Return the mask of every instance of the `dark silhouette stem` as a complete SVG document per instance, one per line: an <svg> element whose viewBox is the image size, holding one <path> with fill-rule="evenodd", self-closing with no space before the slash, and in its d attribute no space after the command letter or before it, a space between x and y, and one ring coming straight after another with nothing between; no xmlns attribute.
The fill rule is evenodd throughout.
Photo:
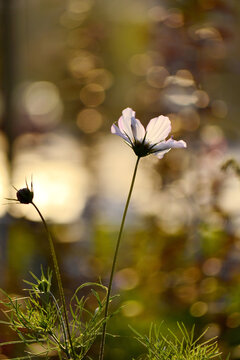
<svg viewBox="0 0 240 360"><path fill-rule="evenodd" d="M134 170L132 179L128 195L122 219L118 236L114 255L111 272L110 276L108 289L105 308L104 319L105 321L103 325L103 329L102 334L100 347L99 360L103 360L104 354L105 341L106 335L107 321L108 313L110 298L112 287L113 278L115 270L118 252L122 234L128 209L133 189L140 157L138 157L136 163Z"/></svg>
<svg viewBox="0 0 240 360"><path fill-rule="evenodd" d="M72 354L74 360L76 360L75 352L74 351L71 337L70 330L67 313L66 306L62 283L59 268L55 250L52 237L47 225L47 224L43 216L38 208L35 204L35 203L31 202L31 203L34 207L38 213L41 219L47 233L50 247L51 254L58 285L60 297L63 308L63 310L67 332ZM70 355L69 354L69 359L71 359ZM68 348L68 346L66 343L66 347Z"/></svg>

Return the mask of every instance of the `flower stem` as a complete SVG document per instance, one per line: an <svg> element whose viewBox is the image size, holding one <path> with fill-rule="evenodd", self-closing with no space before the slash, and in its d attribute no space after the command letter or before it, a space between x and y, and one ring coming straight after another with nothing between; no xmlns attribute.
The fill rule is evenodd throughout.
<svg viewBox="0 0 240 360"><path fill-rule="evenodd" d="M118 252L122 234L128 209L133 189L140 157L138 157L136 163L134 170L132 179L128 195L122 219L118 236L114 255L113 260L110 277L109 282L107 295L106 302L104 317L105 323L104 321L101 340L100 349L99 360L103 360L104 354L105 341L106 335L107 321L108 313L110 298L112 287L113 278L115 270Z"/></svg>
<svg viewBox="0 0 240 360"><path fill-rule="evenodd" d="M61 310L55 297L51 291L49 291L49 293L53 299L54 302L57 309L59 320L62 327L63 334L66 347L66 349L58 342L62 350L66 352L68 359L70 359L70 356L68 351L67 340L66 329L65 322L63 318Z"/></svg>
<svg viewBox="0 0 240 360"><path fill-rule="evenodd" d="M54 246L52 237L47 225L47 224L43 216L38 208L33 201L31 203L34 207L38 213L41 219L47 233L50 247L51 254L55 271L56 276L59 290L60 297L63 308L63 310L68 337L71 349L72 355L74 360L76 359L75 353L73 347L68 319L64 294L63 289L58 263Z"/></svg>

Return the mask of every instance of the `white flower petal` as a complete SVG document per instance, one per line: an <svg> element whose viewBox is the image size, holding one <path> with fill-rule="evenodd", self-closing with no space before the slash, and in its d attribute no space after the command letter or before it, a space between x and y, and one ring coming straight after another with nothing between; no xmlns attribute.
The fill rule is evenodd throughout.
<svg viewBox="0 0 240 360"><path fill-rule="evenodd" d="M122 138L131 145L131 143L129 139L126 135L122 133L120 129L114 124L111 127L111 133L119 136Z"/></svg>
<svg viewBox="0 0 240 360"><path fill-rule="evenodd" d="M147 124L146 133L147 133L146 138L146 143L148 143L152 144L157 143L165 139L169 134L171 130L171 123L168 117L162 116L163 115L159 116L159 117L151 119L148 125Z"/></svg>
<svg viewBox="0 0 240 360"><path fill-rule="evenodd" d="M158 151L160 152L155 152L154 154L158 159L162 159L164 155L170 151L171 149L172 148L165 150Z"/></svg>
<svg viewBox="0 0 240 360"><path fill-rule="evenodd" d="M132 132L135 140L139 141L139 143L140 141L141 143L144 138L145 134L145 129L144 127L138 119L134 119L134 121L132 121Z"/></svg>
<svg viewBox="0 0 240 360"><path fill-rule="evenodd" d="M160 159L169 151L173 148L186 148L187 146L187 144L182 140L177 141L171 138L172 139L166 140L168 141L163 141L155 146L153 148L154 152L155 150L154 155L155 155Z"/></svg>
<svg viewBox="0 0 240 360"><path fill-rule="evenodd" d="M166 142L169 147L174 148L186 148L187 146L186 142L182 140L177 141L171 138L172 139L167 140Z"/></svg>
<svg viewBox="0 0 240 360"><path fill-rule="evenodd" d="M132 122L133 124L136 120L135 117L135 113L131 108L127 108L122 112L122 116L119 118L118 123L119 128L123 134L126 134L133 143L134 141L134 137L132 129Z"/></svg>
<svg viewBox="0 0 240 360"><path fill-rule="evenodd" d="M165 140L169 134L171 130L171 123L168 117L162 115L158 117L151 119L148 125L146 131L145 129L139 120L135 118L135 112L130 108L123 109L122 115L118 121L118 127L114 124L112 125L111 130L112 133L119 136L124 139L127 144L131 146L137 156L142 157L152 153L160 159L168 152L173 148L185 148L187 147L186 143L182 140L177 141L172 139ZM143 142L144 138L146 141L139 146L138 142Z"/></svg>

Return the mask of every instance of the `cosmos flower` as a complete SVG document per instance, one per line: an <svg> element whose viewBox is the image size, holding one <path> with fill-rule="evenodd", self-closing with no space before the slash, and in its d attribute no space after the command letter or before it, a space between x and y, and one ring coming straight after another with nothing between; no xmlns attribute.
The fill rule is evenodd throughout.
<svg viewBox="0 0 240 360"><path fill-rule="evenodd" d="M166 140L171 130L171 123L168 117L162 115L155 118L151 119L146 128L146 130L139 120L135 118L135 112L131 108L127 108L122 112L122 116L118 119L118 126L114 124L112 125L111 130L112 134L117 135L124 139L127 144L133 149L135 153L139 158L144 157L150 154L154 154L156 156L160 159L168 152L173 148L185 148L187 147L186 143L182 140L177 141L172 138Z"/></svg>

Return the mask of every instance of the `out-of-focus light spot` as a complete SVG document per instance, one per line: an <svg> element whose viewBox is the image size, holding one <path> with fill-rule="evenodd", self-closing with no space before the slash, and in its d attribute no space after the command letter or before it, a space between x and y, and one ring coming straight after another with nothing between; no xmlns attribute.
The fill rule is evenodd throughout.
<svg viewBox="0 0 240 360"><path fill-rule="evenodd" d="M215 125L207 125L203 127L200 134L202 140L206 145L213 146L217 145L223 141L224 139L224 134L221 128Z"/></svg>
<svg viewBox="0 0 240 360"><path fill-rule="evenodd" d="M31 174L33 175L34 195L34 201L39 206L45 217L51 221L59 223L66 223L75 221L80 215L85 204L88 191L88 178L86 170L83 164L83 160L78 143L71 137L52 134L37 136L33 134L27 134L20 137L15 141L14 148L14 156L13 177L12 182L17 189L24 187L25 177L30 180ZM25 216L30 219L36 221L41 221L31 205L13 205L10 210L12 215L18 217ZM13 189L11 197L16 197L15 191Z"/></svg>
<svg viewBox="0 0 240 360"><path fill-rule="evenodd" d="M204 273L208 276L215 276L220 272L222 265L222 261L220 259L216 258L208 258L204 263L202 268Z"/></svg>
<svg viewBox="0 0 240 360"><path fill-rule="evenodd" d="M215 337L219 336L221 331L221 329L219 325L220 324L214 323L209 323L208 325L207 323L206 329L206 333L204 334L204 338L207 339L213 339Z"/></svg>
<svg viewBox="0 0 240 360"><path fill-rule="evenodd" d="M128 300L130 301L125 301L122 306L122 312L125 317L134 317L140 315L143 311L144 308L143 307L142 303L138 302L140 301L132 300Z"/></svg>
<svg viewBox="0 0 240 360"><path fill-rule="evenodd" d="M218 283L216 279L212 277L210 277L203 280L202 279L201 286L201 290L204 294L208 294L212 293L216 291L218 287Z"/></svg>
<svg viewBox="0 0 240 360"><path fill-rule="evenodd" d="M238 346L233 347L233 349L231 349L231 358L234 359L238 360L240 357L240 345L236 345Z"/></svg>
<svg viewBox="0 0 240 360"><path fill-rule="evenodd" d="M192 74L189 70L183 69L177 71L176 75L170 76L166 78L165 86L166 85L177 85L183 87L187 87L194 86L195 82L193 78Z"/></svg>
<svg viewBox="0 0 240 360"><path fill-rule="evenodd" d="M93 109L85 109L80 112L79 113L77 117L77 124L78 126L83 132L88 133L93 133L97 131L101 126L103 121L102 116L97 110Z"/></svg>
<svg viewBox="0 0 240 360"><path fill-rule="evenodd" d="M197 291L195 287L196 286L188 285L180 285L175 288L175 292L177 296L181 301L185 303L190 304L195 300L196 300L197 296Z"/></svg>
<svg viewBox="0 0 240 360"><path fill-rule="evenodd" d="M94 83L100 85L103 89L107 89L111 87L113 82L113 77L111 73L107 70L102 68L97 68L99 69L94 69L89 71L86 75L86 79L87 83Z"/></svg>
<svg viewBox="0 0 240 360"><path fill-rule="evenodd" d="M147 81L149 85L157 88L161 88L164 86L166 78L170 75L169 74L167 70L164 67L160 66L154 66L150 68L147 73Z"/></svg>
<svg viewBox="0 0 240 360"><path fill-rule="evenodd" d="M197 97L196 106L199 108L206 108L208 106L209 102L209 97L207 93L205 91L201 90L195 90L193 94Z"/></svg>
<svg viewBox="0 0 240 360"><path fill-rule="evenodd" d="M142 53L144 54L136 54L130 58L129 65L131 71L135 74L141 76L145 75L150 67L152 66L152 61L151 57L147 54Z"/></svg>
<svg viewBox="0 0 240 360"><path fill-rule="evenodd" d="M212 100L211 106L212 114L217 117L220 118L224 118L226 117L228 113L228 109L227 105L224 101L220 100L214 100L213 102Z"/></svg>
<svg viewBox="0 0 240 360"><path fill-rule="evenodd" d="M86 12L90 10L93 5L93 0L69 0L67 8L68 11L75 14L81 14Z"/></svg>
<svg viewBox="0 0 240 360"><path fill-rule="evenodd" d="M168 91L168 94L165 94L165 99L172 103L179 106L187 106L195 104L197 101L197 96L192 93L187 93L185 92L181 89L173 89L170 91Z"/></svg>
<svg viewBox="0 0 240 360"><path fill-rule="evenodd" d="M238 199L240 198L240 183L238 178L237 178L233 173L231 177L230 174L225 181L221 192L218 200L218 204L220 208L227 212L228 214L235 215L239 215L240 209L240 203Z"/></svg>
<svg viewBox="0 0 240 360"><path fill-rule="evenodd" d="M173 28L178 28L183 26L184 24L184 17L182 11L179 9L170 9L166 18L164 22L168 27Z"/></svg>
<svg viewBox="0 0 240 360"><path fill-rule="evenodd" d="M129 182L136 157L132 150L121 141L116 141L114 136L109 135L104 137L97 148L96 166L99 174L97 186L101 195L99 199L100 212L99 210L100 221L106 221L107 217L114 223L119 221L119 217L122 212L122 207L125 201L125 195L129 187ZM157 160L154 158L149 157L148 161L143 161L141 166L138 171L138 175L133 194L129 210L129 217L133 217L133 213L139 212L142 213L148 213L152 211L157 211L159 214L159 207L160 201L155 197L154 199L154 179L157 179L158 185L161 180L160 176L154 168L153 165ZM149 199L153 199L154 201L149 202ZM146 177L146 172L149 175ZM135 223L130 221L130 224Z"/></svg>
<svg viewBox="0 0 240 360"><path fill-rule="evenodd" d="M185 280L189 283L194 283L198 281L200 279L201 275L200 271L198 267L193 267L195 266L188 268L183 272L185 273L183 273Z"/></svg>
<svg viewBox="0 0 240 360"><path fill-rule="evenodd" d="M187 108L180 110L178 114L181 120L183 129L191 132L197 130L200 124L200 119L199 115L196 110L190 107L187 107Z"/></svg>
<svg viewBox="0 0 240 360"><path fill-rule="evenodd" d="M189 86L194 84L194 79L192 74L189 70L185 69L181 69L176 72L176 77L179 78L179 82L180 80L183 82L178 85L185 86Z"/></svg>
<svg viewBox="0 0 240 360"><path fill-rule="evenodd" d="M181 130L182 126L182 123L180 118L177 114L171 113L166 115L169 117L169 118L171 122L172 128L172 133L175 133Z"/></svg>
<svg viewBox="0 0 240 360"><path fill-rule="evenodd" d="M148 15L149 19L155 22L160 22L165 20L168 14L167 10L161 6L154 6L148 11Z"/></svg>
<svg viewBox="0 0 240 360"><path fill-rule="evenodd" d="M26 89L23 96L24 107L28 114L32 122L40 126L53 125L60 121L63 110L63 108L58 89L54 84L44 81L31 83Z"/></svg>
<svg viewBox="0 0 240 360"><path fill-rule="evenodd" d="M222 38L219 32L216 28L210 26L208 27L204 27L196 30L195 33L196 38L203 40L210 40L221 41L222 39Z"/></svg>
<svg viewBox="0 0 240 360"><path fill-rule="evenodd" d="M94 57L90 54L86 52L82 51L84 52L78 54L78 56L73 57L70 61L68 65L70 71L74 77L79 78L83 77L86 73L94 68L95 64Z"/></svg>
<svg viewBox="0 0 240 360"><path fill-rule="evenodd" d="M206 303L202 301L197 301L199 302L196 302L191 306L190 311L191 315L195 317L200 317L204 316L207 312L208 311L208 307L207 303Z"/></svg>
<svg viewBox="0 0 240 360"><path fill-rule="evenodd" d="M93 84L89 84L83 87L80 92L80 98L84 105L88 107L96 107L103 103L105 99L105 93L103 87L97 84L91 83Z"/></svg>
<svg viewBox="0 0 240 360"><path fill-rule="evenodd" d="M229 328L235 328L239 326L240 326L240 314L239 312L235 312L231 314L227 317L226 324Z"/></svg>
<svg viewBox="0 0 240 360"><path fill-rule="evenodd" d="M117 272L115 276L115 281L117 285L120 289L126 290L130 290L134 288L138 285L139 281L139 277L137 272L134 269L130 268L126 268Z"/></svg>
<svg viewBox="0 0 240 360"><path fill-rule="evenodd" d="M165 192L160 194L162 195L158 198L158 202L168 204L168 205L163 213L159 214L159 222L162 229L168 234L173 234L181 230L184 224L188 221L190 213L190 209L187 203L182 198L178 199L175 198L174 195L169 192Z"/></svg>

